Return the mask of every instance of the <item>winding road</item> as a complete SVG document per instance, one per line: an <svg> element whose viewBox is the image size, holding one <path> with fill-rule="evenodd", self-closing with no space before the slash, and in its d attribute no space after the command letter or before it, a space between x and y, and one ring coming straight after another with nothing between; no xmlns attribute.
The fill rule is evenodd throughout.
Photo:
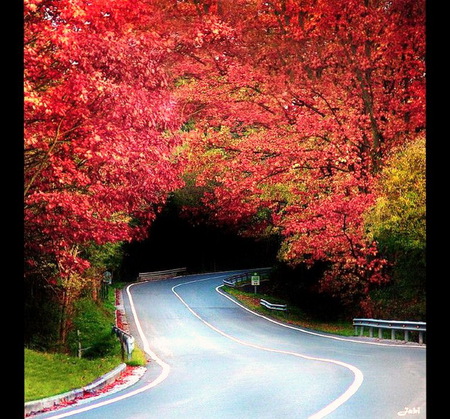
<svg viewBox="0 0 450 419"><path fill-rule="evenodd" d="M160 281L131 284L124 291L124 302L131 331L140 345L152 358L147 370L139 382L121 391L91 402L38 416L44 418L53 418L170 419L266 419L280 418L383 419L406 417L426 418L426 349L424 345L382 343L375 340L340 337L280 324L248 311L222 292L220 286L229 272L186 276Z"/></svg>

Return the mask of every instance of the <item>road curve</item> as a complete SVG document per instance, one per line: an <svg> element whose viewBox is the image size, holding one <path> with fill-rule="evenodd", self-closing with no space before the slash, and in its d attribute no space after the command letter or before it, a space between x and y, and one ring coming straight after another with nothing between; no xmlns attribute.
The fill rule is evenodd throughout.
<svg viewBox="0 0 450 419"><path fill-rule="evenodd" d="M169 419L274 418L278 417L318 419L324 417L338 419L364 418L383 419L403 417L426 418L426 351L425 346L373 344L278 324L248 311L220 291L222 280L230 273L215 273L174 278L168 280L134 284L126 288L124 302L132 333L151 358L148 370L141 380L132 387L94 401L38 416L44 418L74 417L78 418Z"/></svg>

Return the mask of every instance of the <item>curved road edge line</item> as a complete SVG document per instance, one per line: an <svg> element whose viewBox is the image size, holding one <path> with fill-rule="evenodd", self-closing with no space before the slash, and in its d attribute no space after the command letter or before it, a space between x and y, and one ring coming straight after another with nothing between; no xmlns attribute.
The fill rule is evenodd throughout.
<svg viewBox="0 0 450 419"><path fill-rule="evenodd" d="M361 371L353 365L331 359L311 357L300 353L269 348L243 341L228 334L217 328L205 320L189 306L175 290L177 287L203 281L215 279L218 277L216 277L196 280L180 283L172 287L172 291L193 315L210 328L225 337L241 345L270 352L291 355L309 360L330 363L346 368L352 372L354 376L354 380L344 393L332 402L308 418L309 419L320 419L326 416L343 404L355 394L363 382L363 375ZM253 313L252 311L238 304L238 305ZM216 291L223 295L222 293L218 291L217 286ZM231 298L230 300L234 302Z"/></svg>
<svg viewBox="0 0 450 419"><path fill-rule="evenodd" d="M71 416L91 410L114 403L144 392L158 385L167 378L170 372L170 365L161 360L151 349L140 324L134 305L133 299L129 290L131 286L140 284L142 283L134 283L129 285L126 289L130 302L131 309L134 319L137 328L144 347L144 351L162 368L161 374L154 380L142 387L133 391L128 392L122 395L78 409L56 415L49 417L52 419L59 419Z"/></svg>
<svg viewBox="0 0 450 419"><path fill-rule="evenodd" d="M143 331L138 317L136 311L133 300L131 294L129 290L132 286L138 283L134 283L129 285L126 289L127 294L130 301L130 305L132 313L134 318L135 324L141 339L143 343L143 348L146 353L162 368L162 372L156 379L145 386L145 390L152 387L156 386L167 378L169 374L171 369L170 365L165 362L156 355L151 349L147 339Z"/></svg>
<svg viewBox="0 0 450 419"><path fill-rule="evenodd" d="M216 287L216 291L223 296L227 298L234 303L242 308L255 315L273 323L284 327L308 334L329 339L337 340L347 342L370 345L383 346L405 348L411 348L426 349L426 345L418 345L414 344L408 345L392 343L373 342L367 341L362 341L349 338L323 334L297 326L293 326L285 323L280 322L271 318L267 317L262 314L256 312L246 307L242 304L234 299L223 291L219 290L224 285L220 285Z"/></svg>

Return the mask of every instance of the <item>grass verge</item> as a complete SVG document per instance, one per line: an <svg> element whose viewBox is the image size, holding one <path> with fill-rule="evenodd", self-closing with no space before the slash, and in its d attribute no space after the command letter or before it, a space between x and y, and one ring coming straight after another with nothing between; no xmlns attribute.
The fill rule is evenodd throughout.
<svg viewBox="0 0 450 419"><path fill-rule="evenodd" d="M337 322L325 322L314 319L309 316L298 307L293 306L284 300L270 295L250 292L247 292L241 289L223 286L222 290L232 296L243 305L253 311L278 321L322 332L345 336L354 336L354 328L352 323L339 321ZM286 312L267 309L260 304L260 299L264 299L274 304L287 304L288 309Z"/></svg>
<svg viewBox="0 0 450 419"><path fill-rule="evenodd" d="M88 359L75 357L57 353L53 354L35 351L30 349L25 349L25 402L52 396L85 386L95 380L95 379L117 367L121 362L121 357L109 357L101 359Z"/></svg>
<svg viewBox="0 0 450 419"><path fill-rule="evenodd" d="M82 299L77 304L77 315L73 318L74 330L70 337L69 342L71 349L71 354L41 352L26 348L24 353L25 393L24 398L25 402L52 396L85 386L104 374L112 370L122 362L120 342L116 336L112 333L111 328L114 323L115 299L115 288L110 287L107 300L100 304L88 299ZM129 365L134 366L142 366L147 364L145 353L136 345L131 360L124 361ZM77 357L78 341L82 344L82 358Z"/></svg>

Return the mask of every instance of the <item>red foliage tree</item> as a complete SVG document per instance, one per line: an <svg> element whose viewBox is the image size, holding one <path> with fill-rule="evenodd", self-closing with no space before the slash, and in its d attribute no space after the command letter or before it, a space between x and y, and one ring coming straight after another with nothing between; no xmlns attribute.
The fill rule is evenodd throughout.
<svg viewBox="0 0 450 419"><path fill-rule="evenodd" d="M276 233L285 239L279 256L292 264L326 261L330 267L322 282L323 288L333 293L352 295L366 293L371 283L383 281L383 260L377 253L376 243L367 243L362 217L374 200L374 183L386 157L398 146L425 134L424 0L349 0L344 3L327 0L300 2L292 0L189 0L152 2L144 0L133 2L27 0L25 25L26 207L27 247L33 251L53 254L62 273L71 271L81 259L75 257L77 246L90 241L101 242L136 238L154 215L148 204L161 205L167 192L177 186L176 170L170 156L177 139L167 132L183 122L184 151L198 184L209 189L203 200L214 221L231 223L243 231L259 234Z"/></svg>
<svg viewBox="0 0 450 419"><path fill-rule="evenodd" d="M384 261L377 253L376 243L367 243L362 217L374 200L373 185L387 155L399 145L425 134L425 72L424 1L350 0L344 3L327 0L300 2L288 0L260 1L233 1L180 1L170 9L167 19L186 36L178 38L177 52L180 57L173 70L179 86L178 98L182 102L189 140L192 172L196 173L199 185L210 186L204 201L211 209L211 216L218 221L232 223L244 230L261 234L269 228L284 238L281 256L291 263L327 261L330 267L322 282L323 289L342 295L365 295L371 283L384 282L383 271Z"/></svg>
<svg viewBox="0 0 450 419"><path fill-rule="evenodd" d="M89 265L80 252L85 245L131 240L142 236L169 192L178 186L178 164L172 152L178 143L178 138L170 133L178 124L175 103L170 94L163 65L166 48L164 41L147 29L149 14L127 1L110 2L106 1L25 0L25 46L24 50L25 80L25 248L29 266L53 266L53 273L62 278L81 272Z"/></svg>

